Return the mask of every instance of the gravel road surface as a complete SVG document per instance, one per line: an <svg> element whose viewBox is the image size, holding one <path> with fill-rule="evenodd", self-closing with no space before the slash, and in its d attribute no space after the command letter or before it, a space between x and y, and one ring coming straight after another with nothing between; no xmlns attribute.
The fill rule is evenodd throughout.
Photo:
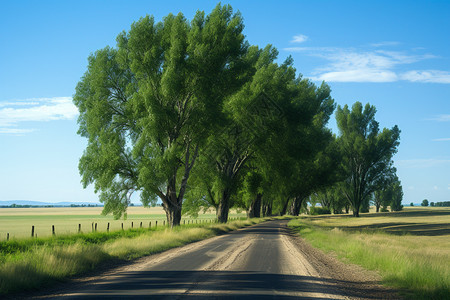
<svg viewBox="0 0 450 300"><path fill-rule="evenodd" d="M247 298L264 299L398 299L396 293L379 285L379 277L375 274L353 265L346 265L310 246L287 228L287 221L278 220L263 223L199 242L140 259L130 264L111 269L102 274L80 279L64 285L57 291L50 294L36 295L32 298L71 299L132 299L136 298L157 299L203 298L208 299L224 298L231 299Z"/></svg>

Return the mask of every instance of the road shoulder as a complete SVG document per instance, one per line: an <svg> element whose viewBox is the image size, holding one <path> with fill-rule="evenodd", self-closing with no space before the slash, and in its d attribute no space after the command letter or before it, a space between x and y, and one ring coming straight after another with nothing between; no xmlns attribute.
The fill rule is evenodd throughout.
<svg viewBox="0 0 450 300"><path fill-rule="evenodd" d="M367 270L357 265L343 262L331 253L324 253L322 250L315 248L304 239L288 227L286 222L287 235L291 243L294 244L298 251L302 254L318 273L320 277L330 279L341 293L351 299L402 299L399 295L397 290L381 285L382 280L380 275L374 271Z"/></svg>

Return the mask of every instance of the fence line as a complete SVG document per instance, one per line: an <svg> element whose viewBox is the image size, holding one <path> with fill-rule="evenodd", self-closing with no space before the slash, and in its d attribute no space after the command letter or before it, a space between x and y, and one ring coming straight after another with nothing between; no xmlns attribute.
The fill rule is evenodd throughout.
<svg viewBox="0 0 450 300"><path fill-rule="evenodd" d="M218 222L217 218L213 219L209 218L207 219L195 219L195 224L214 223ZM37 238L38 234L35 225L31 225L31 238ZM97 222L91 222L91 232L98 232L99 227ZM69 231L64 234L71 234L82 233L82 224L78 222L78 229L74 232ZM194 225L194 219L183 219L183 225ZM152 221L149 221L147 229L158 228L158 220L155 220L153 228L152 225ZM57 226L51 224L51 236L57 236ZM6 236L6 242L14 238L14 235L7 231ZM111 226L110 222L106 222L106 231L107 233L111 232ZM229 217L228 221L232 221L242 219L241 217ZM139 225L139 229L145 228L143 221L140 221ZM134 221L131 221L131 225L128 229L134 229ZM124 222L121 222L120 228L124 231ZM163 227L166 226L166 221L163 219ZM167 226L169 226L168 222Z"/></svg>

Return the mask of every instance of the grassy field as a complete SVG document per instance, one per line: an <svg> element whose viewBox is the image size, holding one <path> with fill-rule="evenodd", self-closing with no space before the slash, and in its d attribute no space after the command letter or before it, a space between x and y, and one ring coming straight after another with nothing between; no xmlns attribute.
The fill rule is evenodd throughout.
<svg viewBox="0 0 450 300"><path fill-rule="evenodd" d="M144 228L148 228L151 222L152 227L156 225L157 220L160 227L166 219L165 213L161 207L143 208L145 207L129 207L127 219L114 220L112 215L105 216L101 215L102 207L55 207L53 208L0 208L0 241L5 240L9 232L10 239L25 238L31 236L31 227L35 225L35 233L39 237L47 237L52 235L52 225L54 225L56 235L64 235L78 233L78 227L81 223L81 231L85 233L92 232L92 224L97 222L97 230L100 232L106 232L108 223L110 223L110 231L120 230L123 222L124 229L129 229L133 225L134 228L140 227L140 222ZM204 222L210 221L215 219L215 212L211 211L204 214L199 214L197 219L187 217L183 217L181 223ZM234 211L230 214L230 218L244 217L246 213L238 213Z"/></svg>
<svg viewBox="0 0 450 300"><path fill-rule="evenodd" d="M448 299L450 292L450 208L405 208L404 211L393 213L374 213L364 214L359 218L354 218L347 215L307 216L292 221L288 224L295 229L314 246L336 254L343 260L358 264L366 268L378 271L386 284L401 290L408 299Z"/></svg>

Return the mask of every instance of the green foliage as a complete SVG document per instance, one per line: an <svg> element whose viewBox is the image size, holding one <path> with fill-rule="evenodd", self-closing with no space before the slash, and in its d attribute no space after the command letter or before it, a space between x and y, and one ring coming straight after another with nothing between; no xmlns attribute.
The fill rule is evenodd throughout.
<svg viewBox="0 0 450 300"><path fill-rule="evenodd" d="M118 35L116 48L106 47L89 56L87 70L77 86L73 101L80 111L78 133L89 141L80 161L79 168L84 187L93 184L104 205L103 214L112 213L116 219L125 216L132 194L139 193L144 206L153 205L161 199L170 226L179 225L182 213L196 216L198 212L212 207L216 209L219 220L225 222L230 208L237 207L255 211L262 200L264 214L271 214L274 208L284 215L289 204L292 213L296 216L311 194L333 187L333 196L321 197L334 199L326 206L338 214L351 203L355 215L368 209L370 195L381 187L395 171L390 160L397 150L400 131L396 126L381 131L374 118L375 107L356 102L350 111L347 106L338 108L336 115L340 135L336 138L326 126L335 107L330 88L325 82L318 86L297 74L290 56L282 63L277 63L278 51L271 45L261 48L249 45L243 34L243 19L239 13L233 13L231 6L218 4L208 16L199 10L190 22L181 14L167 16L159 23L150 15L133 22L130 29ZM401 210L401 200L390 205L393 210Z"/></svg>
<svg viewBox="0 0 450 300"><path fill-rule="evenodd" d="M346 104L342 109L339 105L336 114L336 118L338 127L340 134L338 141L342 156L341 167L345 174L345 178L342 184L343 191L346 197L351 204L354 216L359 216L359 212L361 205L367 201L371 194L383 186L388 178L390 178L395 171L391 158L396 153L399 142L400 131L396 125L391 129L384 129L380 131L378 122L375 121L375 107L368 104L364 108L360 102L356 102L350 111Z"/></svg>
<svg viewBox="0 0 450 300"><path fill-rule="evenodd" d="M318 192L311 195L310 200L311 204L320 203L322 207L327 208L335 214L341 214L347 202L340 189L338 185L333 185L335 186L328 187L323 190Z"/></svg>
<svg viewBox="0 0 450 300"><path fill-rule="evenodd" d="M80 112L78 133L89 140L79 165L83 186L94 184L96 192L101 192L100 200L105 203L104 213L113 213L117 219L126 211L132 194L139 191L144 205L155 204L158 197L162 200L170 224L179 225L182 204L190 172L201 148L211 133L218 128L225 99L240 88L247 77L248 64L244 57L249 47L244 40L242 18L239 13L234 14L230 5L218 6L207 16L199 10L189 24L182 14L166 16L161 22L155 23L154 18L147 16L134 23L128 32L122 32L117 38L117 48L106 48L97 51L89 57L88 69L77 86L74 101Z"/></svg>
<svg viewBox="0 0 450 300"><path fill-rule="evenodd" d="M403 192L402 188L401 183L396 175L389 179L390 181L384 186L380 189L374 192L374 196L373 203L377 206L377 212L380 205L384 206L382 211L387 211L386 206L390 206L392 211L401 211L403 207L402 203L403 197Z"/></svg>
<svg viewBox="0 0 450 300"><path fill-rule="evenodd" d="M331 210L329 208L323 207L317 207L313 206L311 207L310 208L310 215L318 215L331 214Z"/></svg>
<svg viewBox="0 0 450 300"><path fill-rule="evenodd" d="M426 199L424 199L421 204L421 206L427 207L429 204L428 200Z"/></svg>

